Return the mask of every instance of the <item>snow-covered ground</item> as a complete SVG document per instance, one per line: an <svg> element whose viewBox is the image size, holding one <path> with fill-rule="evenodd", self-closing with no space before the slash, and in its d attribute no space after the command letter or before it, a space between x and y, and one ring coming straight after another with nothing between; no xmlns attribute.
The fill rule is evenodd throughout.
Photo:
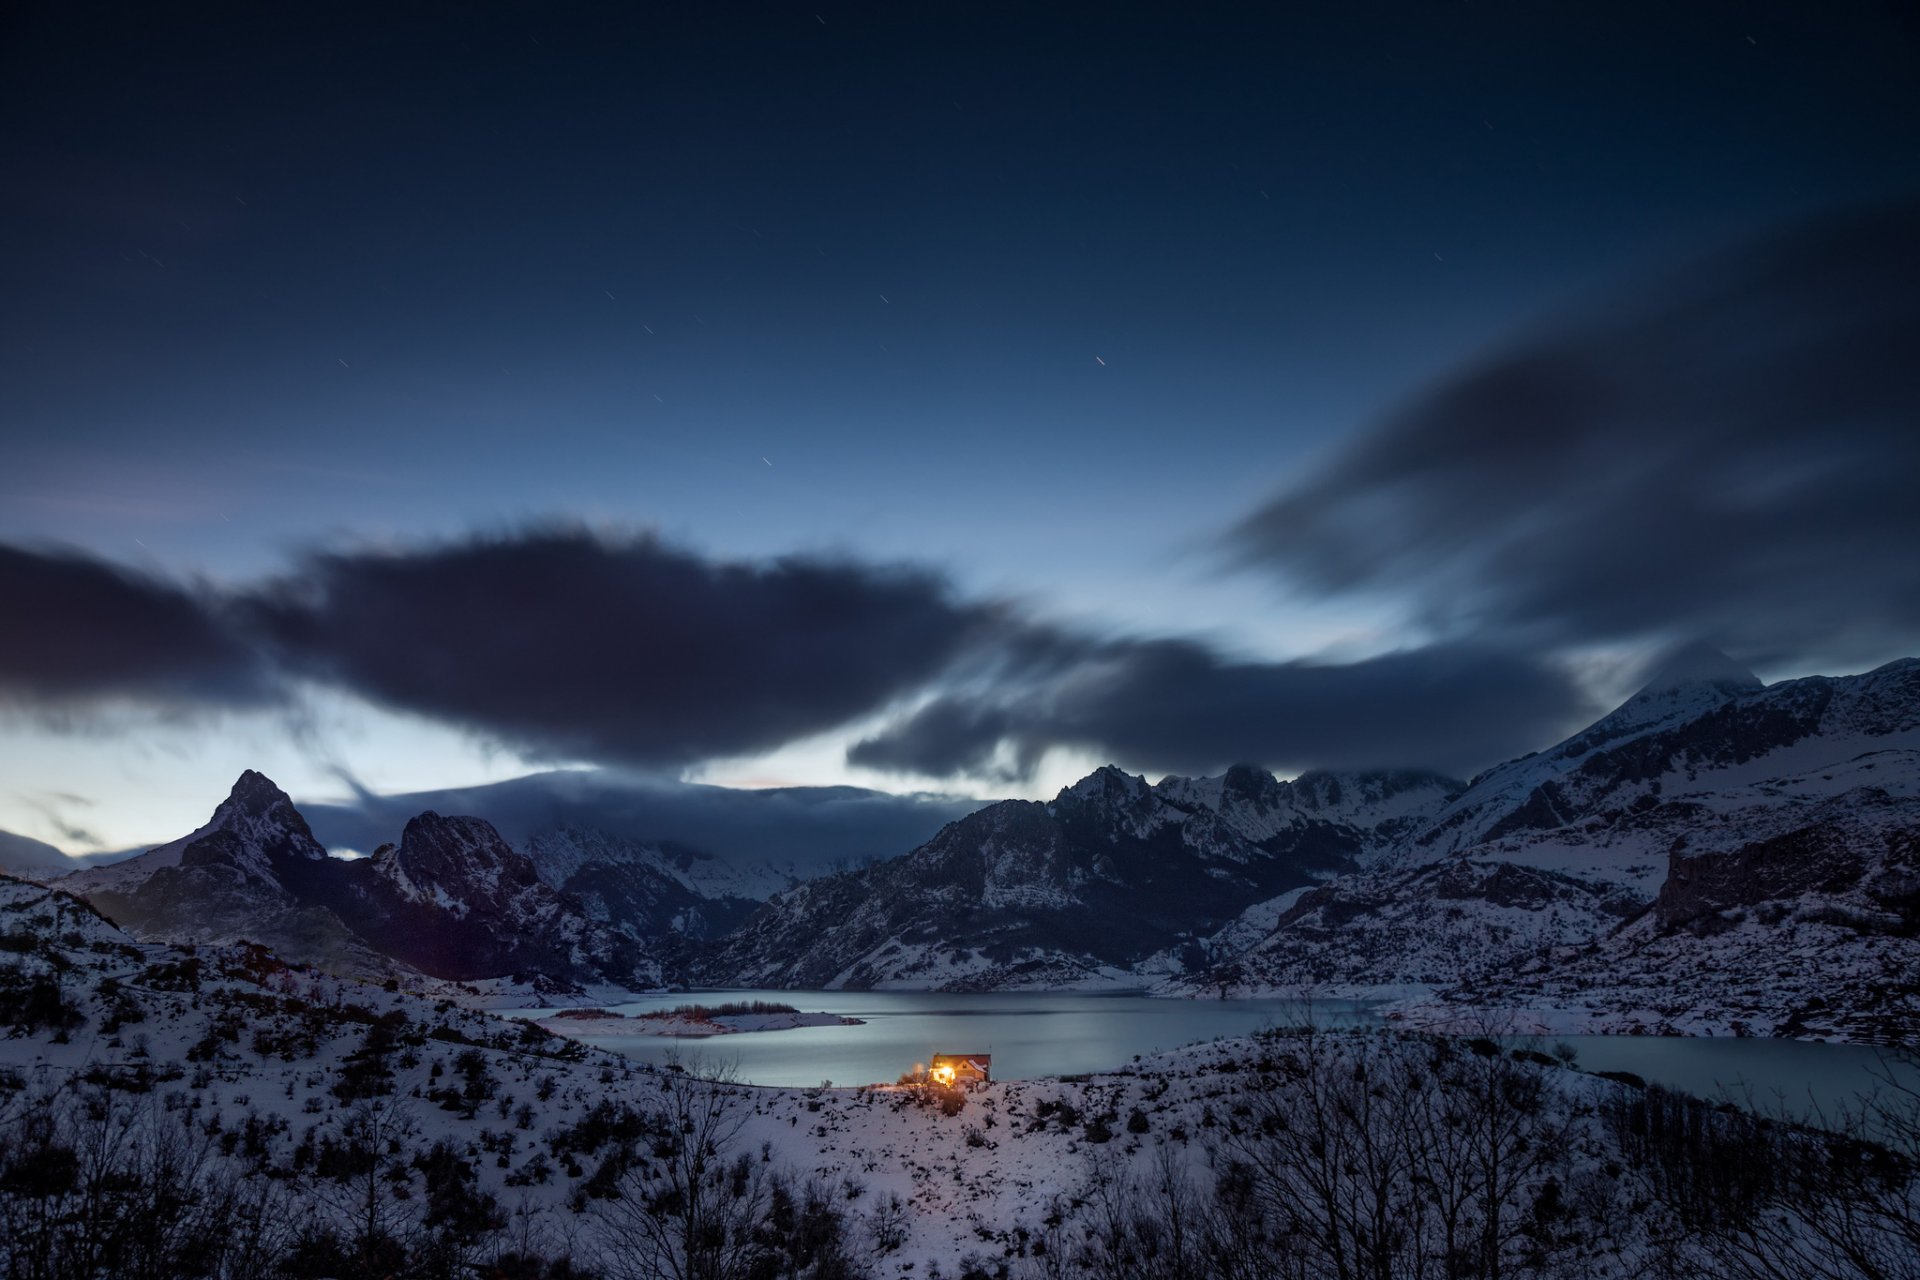
<svg viewBox="0 0 1920 1280"><path fill-rule="evenodd" d="M0 1139L78 1097L136 1134L175 1124L215 1138L234 1168L284 1189L305 1221L350 1226L336 1183L357 1166L337 1153L369 1149L382 1182L354 1211L417 1226L428 1172L446 1157L512 1222L516 1246L593 1265L623 1247L621 1216L646 1211L632 1180L663 1175L648 1158L678 1141L674 1115L706 1115L719 1157L741 1157L747 1187L757 1167L825 1188L873 1276L1033 1275L1067 1256L1096 1258L1118 1188L1173 1178L1195 1194L1275 1135L1281 1115L1342 1121L1356 1101L1395 1108L1391 1141L1406 1142L1460 1082L1497 1069L1529 1100L1513 1159L1510 1212L1521 1220L1546 1196L1579 1195L1581 1210L1533 1227L1525 1245L1576 1261L1582 1276L1634 1276L1682 1236L1679 1224L1645 1197L1620 1142L1640 1094L1635 1085L1588 1075L1540 1052L1382 1032L1269 1033L1150 1055L1095 1075L992 1083L961 1094L879 1083L849 1088L760 1088L649 1066L513 1021L380 986L287 967L260 948L138 945L73 897L0 878L0 991L11 1034L0 1042Z"/></svg>

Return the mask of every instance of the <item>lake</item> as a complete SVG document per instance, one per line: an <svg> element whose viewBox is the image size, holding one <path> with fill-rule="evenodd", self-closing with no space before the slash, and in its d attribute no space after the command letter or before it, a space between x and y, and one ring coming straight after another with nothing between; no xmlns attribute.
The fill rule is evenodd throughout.
<svg viewBox="0 0 1920 1280"><path fill-rule="evenodd" d="M1301 1022L1308 1013L1321 1025L1379 1025L1370 1004L1321 1000L1308 1010L1297 998L1208 1001L1153 998L1131 993L962 993L726 990L649 996L611 1008L630 1015L696 1002L709 1005L758 999L859 1018L864 1024L736 1034L701 1040L597 1036L589 1042L656 1065L669 1061L728 1066L746 1083L780 1086L850 1085L889 1082L936 1052L991 1052L996 1079L1030 1078L1107 1071L1154 1052ZM1886 1067L1882 1053L1869 1047L1779 1040L1575 1035L1529 1041L1544 1048L1563 1041L1575 1047L1578 1065L1590 1071L1629 1071L1654 1082L1712 1098L1726 1093L1799 1116L1837 1106L1872 1088ZM1920 1067L1897 1067L1900 1079L1920 1087ZM531 1010L519 1016L544 1017L555 1010Z"/></svg>

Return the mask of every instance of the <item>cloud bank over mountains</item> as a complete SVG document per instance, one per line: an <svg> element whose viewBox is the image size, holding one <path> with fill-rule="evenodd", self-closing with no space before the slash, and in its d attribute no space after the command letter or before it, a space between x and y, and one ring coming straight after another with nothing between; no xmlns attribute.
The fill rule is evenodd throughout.
<svg viewBox="0 0 1920 1280"><path fill-rule="evenodd" d="M766 750L917 702L918 710L852 750L852 762L890 771L1011 778L1027 775L1051 745L1075 745L1153 768L1206 769L1244 759L1307 765L1385 761L1460 767L1520 750L1586 709L1572 678L1550 663L1457 645L1344 664L1231 661L1196 640L1112 637L1059 628L1000 601L963 600L938 574L919 569L797 557L757 563L708 559L650 536L615 536L574 528L544 528L410 549L313 553L280 578L216 594L71 553L6 549L7 584L25 584L49 635L119 635L118 644L0 648L0 689L37 708L125 704L216 710L291 698L303 680L342 689L381 706L452 724L536 758L667 769Z"/></svg>
<svg viewBox="0 0 1920 1280"><path fill-rule="evenodd" d="M939 777L959 773L1013 780L1030 775L1049 748L1067 745L1154 772L1208 773L1234 761L1256 761L1282 770L1407 765L1465 773L1551 740L1588 708L1565 669L1548 661L1471 645L1435 645L1347 663L1232 661L1192 640L1087 642L1082 655L1039 680L1011 682L984 695L944 695L849 750L852 764Z"/></svg>

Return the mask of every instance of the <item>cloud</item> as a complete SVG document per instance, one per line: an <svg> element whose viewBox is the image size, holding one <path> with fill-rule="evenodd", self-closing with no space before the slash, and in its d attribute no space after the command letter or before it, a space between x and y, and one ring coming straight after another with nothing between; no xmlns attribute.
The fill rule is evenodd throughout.
<svg viewBox="0 0 1920 1280"><path fill-rule="evenodd" d="M851 764L939 777L956 772L1011 778L1029 775L1050 746L1073 746L1150 771L1209 773L1243 760L1282 770L1322 767L1420 766L1467 772L1550 741L1592 710L1566 671L1550 663L1466 645L1433 646L1344 664L1232 662L1189 640L1114 641L1086 647L1077 662L1062 663L1040 678L985 692L941 696L849 751Z"/></svg>
<svg viewBox="0 0 1920 1280"><path fill-rule="evenodd" d="M1435 633L1546 647L1706 636L1756 661L1865 662L1910 652L1920 627L1920 503L1913 494L1920 461L1920 205L1907 204L1811 225L1663 281L1499 352L1406 407L1326 467L1253 512L1230 533L1230 553L1318 594L1405 594Z"/></svg>
<svg viewBox="0 0 1920 1280"><path fill-rule="evenodd" d="M36 550L0 545L0 596L9 620L0 630L0 698L40 714L59 713L131 702L173 711L261 705L278 697L273 678L255 649L235 632L223 606L213 596L71 551Z"/></svg>
<svg viewBox="0 0 1920 1280"><path fill-rule="evenodd" d="M0 588L32 623L0 634L0 688L38 709L114 699L177 710L287 702L299 681L319 681L385 706L463 728L528 756L660 770L767 750L906 705L918 708L848 752L852 764L935 777L1026 778L1053 746L1081 747L1137 768L1205 772L1242 760L1285 767L1397 764L1466 769L1542 744L1587 709L1564 669L1490 648L1451 644L1345 664L1236 661L1191 638L1143 640L1054 626L1000 602L959 600L936 573L813 557L739 563L708 558L654 539L548 528L435 545L309 554L289 574L215 598L81 556L0 550ZM732 823L679 798L689 838L705 838ZM753 812L780 817L771 801Z"/></svg>
<svg viewBox="0 0 1920 1280"><path fill-rule="evenodd" d="M962 648L993 625L994 609L955 602L940 577L924 571L800 557L758 563L713 561L649 537L607 538L576 529L550 529L402 551L316 554L297 575L253 593L247 612L287 666L385 705L471 728L536 757L662 766L770 749L873 711L931 678Z"/></svg>

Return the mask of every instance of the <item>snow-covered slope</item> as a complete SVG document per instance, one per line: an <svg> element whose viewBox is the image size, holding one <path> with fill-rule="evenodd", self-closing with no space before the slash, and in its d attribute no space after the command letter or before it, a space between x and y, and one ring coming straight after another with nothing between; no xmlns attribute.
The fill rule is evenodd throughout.
<svg viewBox="0 0 1920 1280"><path fill-rule="evenodd" d="M1446 1001L1538 1005L1554 993L1581 1006L1581 1025L1715 1026L1880 1038L1920 1023L1920 662L1904 660L1855 677L1799 679L1766 687L1712 653L1692 651L1612 714L1556 748L1491 769L1372 866L1225 929L1206 944L1212 971L1168 980L1164 990L1206 994L1313 988L1350 991L1429 985ZM1830 992L1781 979L1782 954L1819 966Z"/></svg>
<svg viewBox="0 0 1920 1280"><path fill-rule="evenodd" d="M1747 672L1744 679L1695 652L1678 672L1664 671L1622 707L1554 748L1490 769L1394 852L1394 862L1411 865L1470 850L1498 849L1507 860L1534 861L1554 869L1638 881L1651 895L1664 871L1666 823L1636 821L1666 803L1694 804L1693 815L1769 806L1778 798L1769 789L1792 788L1803 798L1816 792L1834 794L1850 785L1832 771L1852 772L1866 757L1878 757L1874 772L1903 777L1903 787L1920 778L1920 661L1903 660L1853 678L1808 677L1763 688ZM1706 668L1706 678L1690 679L1687 673Z"/></svg>
<svg viewBox="0 0 1920 1280"><path fill-rule="evenodd" d="M1622 1080L1587 1075L1533 1049L1375 1033L1276 1033L1159 1053L1095 1076L995 1082L961 1094L879 1084L793 1089L747 1087L641 1063L516 1022L286 964L260 947L141 944L65 893L0 877L0 1145L10 1156L0 1187L0 1270L19 1271L69 1247L88 1250L94 1275L216 1274L415 1275L393 1259L427 1257L444 1272L498 1275L652 1274L650 1246L676 1241L684 1204L791 1261L753 1274L898 1277L1133 1274L1113 1261L1147 1241L1160 1259L1200 1243L1250 1259L1232 1275L1333 1273L1317 1252L1385 1239L1379 1274L1422 1274L1453 1258L1438 1205L1512 1224L1507 1271L1602 1278L1703 1273L1697 1182L1676 1178L1673 1154L1645 1141L1650 1117L1696 1137L1731 1208L1772 1212L1788 1188L1733 1174L1778 1152L1816 1169L1860 1164L1857 1140L1824 1153L1819 1135L1755 1125ZM1289 1223L1283 1188L1320 1177L1332 1204L1377 1203L1397 1230L1374 1234L1357 1214L1350 1233L1324 1236ZM1895 1160L1871 1167L1873 1201L1845 1203L1851 1243L1876 1248L1880 1211L1911 1209ZM1408 1167L1410 1151L1454 1181L1376 1174ZM1178 1207L1189 1240L1150 1230ZM1184 1253L1181 1274L1219 1274L1202 1253Z"/></svg>
<svg viewBox="0 0 1920 1280"><path fill-rule="evenodd" d="M1345 771L1310 771L1290 781L1280 781L1265 771L1241 765L1218 777L1192 779L1170 775L1153 788L1159 796L1191 810L1212 810L1228 828L1256 843L1305 832L1317 823L1349 828L1360 835L1355 855L1363 861L1387 851L1411 824L1431 820L1440 807L1464 789L1463 782L1437 774L1410 770Z"/></svg>

